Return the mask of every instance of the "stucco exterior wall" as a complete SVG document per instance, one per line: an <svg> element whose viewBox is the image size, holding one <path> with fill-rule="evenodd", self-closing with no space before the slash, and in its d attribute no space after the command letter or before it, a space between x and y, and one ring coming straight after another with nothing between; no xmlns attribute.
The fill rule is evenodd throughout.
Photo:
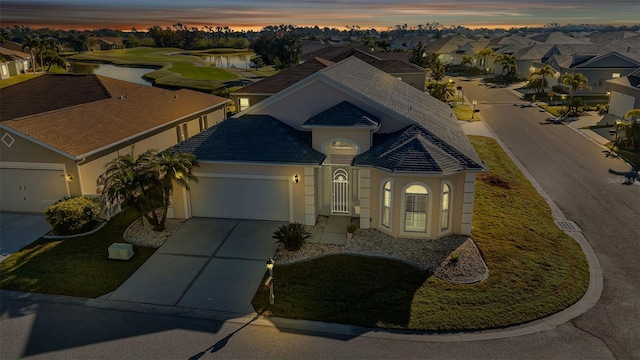
<svg viewBox="0 0 640 360"><path fill-rule="evenodd" d="M312 145L315 150L325 153L323 146L327 146L328 142L343 139L345 139L351 142L355 142L358 147L358 155L367 151L371 148L371 129L337 128L314 128L312 131Z"/></svg>
<svg viewBox="0 0 640 360"><path fill-rule="evenodd" d="M426 73L418 73L414 74L406 73L388 73L396 78L400 78L404 82L416 88L421 91L425 91Z"/></svg>
<svg viewBox="0 0 640 360"><path fill-rule="evenodd" d="M407 125L371 106L319 80L316 80L303 87L297 89L282 97L277 101L259 109L255 109L250 113L270 115L296 129L301 130L301 125L311 117L338 104L343 101L347 101L380 119L382 126L379 132L384 133L396 131L406 127Z"/></svg>
<svg viewBox="0 0 640 360"><path fill-rule="evenodd" d="M460 234L465 232L461 229L463 221L463 204L465 189L465 174L457 174L445 177L415 176L394 175L377 169L372 169L370 181L370 219L371 227L397 237L422 238L436 238L450 234ZM426 233L404 232L404 209L403 190L408 186L415 183L426 185L429 192L429 198ZM451 196L450 225L449 230L443 232L440 228L441 220L442 186L446 183L451 187ZM392 185L391 210L391 220L389 229L382 224L382 203L383 185L389 179Z"/></svg>
<svg viewBox="0 0 640 360"><path fill-rule="evenodd" d="M72 176L72 180L68 182L70 196L76 196L81 194L80 186L78 181L79 177L76 170L75 161L70 158L11 132L8 133L14 140L10 148L0 141L0 162L29 163L41 163L64 164L67 174ZM0 138L4 137L7 131L0 129Z"/></svg>
<svg viewBox="0 0 640 360"><path fill-rule="evenodd" d="M285 177L291 182L291 186L293 199L293 221L305 224L308 220L306 216L306 206L310 206L311 211L314 206L310 199L306 199L305 195L315 199L315 184L308 186L307 182L315 182L314 176L312 171L313 167L281 165L239 164L220 163L202 162L200 166L194 170L194 173L202 175L207 174L230 175L264 177ZM188 218L188 196L183 188L176 187L172 198L173 208L173 216L177 218ZM294 175L298 175L298 183L294 183Z"/></svg>

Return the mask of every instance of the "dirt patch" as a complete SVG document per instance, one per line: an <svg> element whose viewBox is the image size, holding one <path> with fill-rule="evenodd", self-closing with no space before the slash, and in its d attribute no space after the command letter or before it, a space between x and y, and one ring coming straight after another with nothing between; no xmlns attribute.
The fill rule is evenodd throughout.
<svg viewBox="0 0 640 360"><path fill-rule="evenodd" d="M516 183L499 175L495 174L490 174L486 175L480 175L479 178L480 180L489 185L497 187L504 189L513 189L517 187Z"/></svg>

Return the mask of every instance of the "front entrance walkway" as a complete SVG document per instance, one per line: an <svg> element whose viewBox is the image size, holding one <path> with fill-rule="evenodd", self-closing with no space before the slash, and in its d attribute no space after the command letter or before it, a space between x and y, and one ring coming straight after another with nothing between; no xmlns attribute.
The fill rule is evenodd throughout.
<svg viewBox="0 0 640 360"><path fill-rule="evenodd" d="M346 232L347 226L351 220L351 216L343 216L333 215L328 217L324 226L319 229L313 231L312 238L307 242L318 244L341 245L345 245L346 241Z"/></svg>
<svg viewBox="0 0 640 360"><path fill-rule="evenodd" d="M272 237L273 232L281 223L273 222L215 219L193 218L184 223L177 232L123 284L105 298L109 300L174 306L244 314L253 312L251 301L266 271L266 260L274 255L278 245Z"/></svg>

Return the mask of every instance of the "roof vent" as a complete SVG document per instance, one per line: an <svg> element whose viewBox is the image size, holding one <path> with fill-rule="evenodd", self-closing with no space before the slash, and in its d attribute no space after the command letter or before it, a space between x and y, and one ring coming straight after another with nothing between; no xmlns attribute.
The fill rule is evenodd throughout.
<svg viewBox="0 0 640 360"><path fill-rule="evenodd" d="M628 47L627 52L628 53L630 51L631 47Z"/></svg>
<svg viewBox="0 0 640 360"><path fill-rule="evenodd" d="M124 96L122 95L117 98L121 100L124 99Z"/></svg>
<svg viewBox="0 0 640 360"><path fill-rule="evenodd" d="M177 99L178 99L178 95L175 95L174 98Z"/></svg>

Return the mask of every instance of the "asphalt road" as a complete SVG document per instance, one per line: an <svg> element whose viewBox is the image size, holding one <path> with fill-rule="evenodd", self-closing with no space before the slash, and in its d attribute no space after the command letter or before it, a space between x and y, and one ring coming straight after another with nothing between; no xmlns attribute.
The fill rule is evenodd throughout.
<svg viewBox="0 0 640 360"><path fill-rule="evenodd" d="M610 359L640 359L640 244L640 186L624 186L608 172L609 168L622 171L630 168L619 160L606 157L600 148L566 125L545 125L548 116L534 108L514 107L517 97L503 89L488 89L473 82L461 82L468 99L477 99L481 115L557 204L568 218L579 225L598 256L604 272L604 288L602 298L595 307L577 318L552 330L508 339L454 343L382 339L368 335L344 336L289 331L275 327L238 324L182 317L91 308L76 302L36 302L3 298L0 304L2 319L0 323L0 359L10 359L22 357L78 359L186 359L238 358L243 359L309 359L313 358L384 359Z"/></svg>
<svg viewBox="0 0 640 360"><path fill-rule="evenodd" d="M596 253L604 273L604 287L601 299L593 309L572 321L573 325L596 337L600 338L617 358L640 358L640 222L640 186L622 184L623 177L610 174L608 170L629 171L630 167L621 160L607 157L602 148L589 140L568 125L547 123L549 115L536 108L522 108L512 105L521 102L513 93L501 88L490 89L475 81L459 81L468 99L476 99L482 117L561 209L567 218L576 222Z"/></svg>

